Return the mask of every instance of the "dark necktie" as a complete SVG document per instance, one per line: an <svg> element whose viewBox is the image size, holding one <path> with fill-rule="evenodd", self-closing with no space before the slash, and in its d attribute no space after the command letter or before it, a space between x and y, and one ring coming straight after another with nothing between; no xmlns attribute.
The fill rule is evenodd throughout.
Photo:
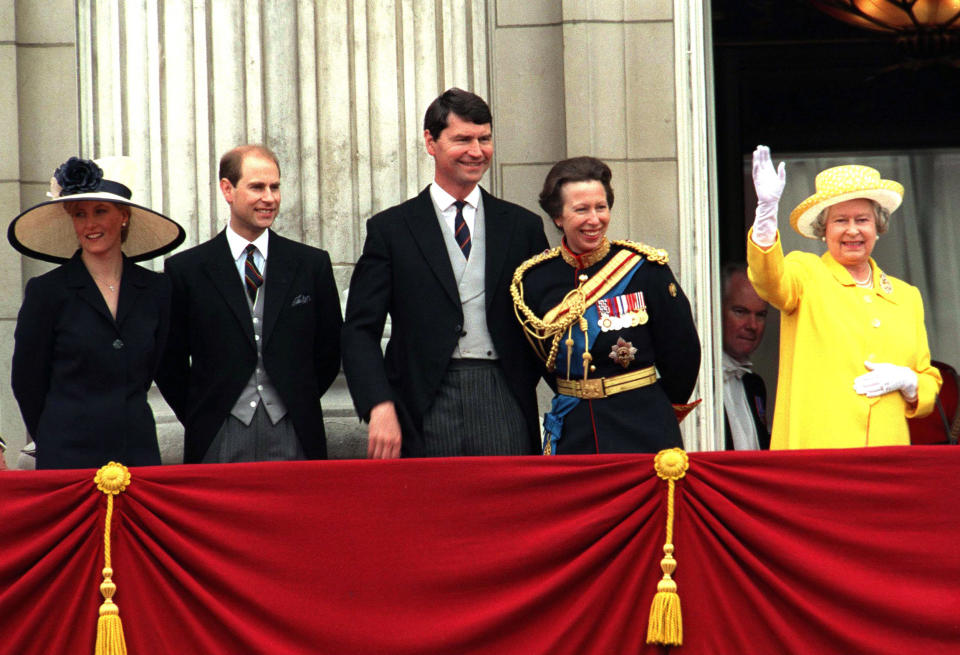
<svg viewBox="0 0 960 655"><path fill-rule="evenodd" d="M465 258L468 258L471 250L471 238L469 230L463 215L463 208L466 204L465 201L458 200L454 203L456 207L455 227L455 239Z"/></svg>
<svg viewBox="0 0 960 655"><path fill-rule="evenodd" d="M252 244L248 244L245 249L246 253L245 270L245 284L248 296L252 302L256 302L256 297L258 289L263 283L263 278L255 263L253 255L257 248Z"/></svg>

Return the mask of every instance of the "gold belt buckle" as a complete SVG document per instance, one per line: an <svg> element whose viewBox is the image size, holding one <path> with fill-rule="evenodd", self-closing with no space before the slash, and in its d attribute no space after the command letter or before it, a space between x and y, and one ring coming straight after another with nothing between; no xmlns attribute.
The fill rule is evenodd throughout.
<svg viewBox="0 0 960 655"><path fill-rule="evenodd" d="M581 398L586 399L597 399L606 397L606 393L603 378L599 378L595 379L581 380Z"/></svg>

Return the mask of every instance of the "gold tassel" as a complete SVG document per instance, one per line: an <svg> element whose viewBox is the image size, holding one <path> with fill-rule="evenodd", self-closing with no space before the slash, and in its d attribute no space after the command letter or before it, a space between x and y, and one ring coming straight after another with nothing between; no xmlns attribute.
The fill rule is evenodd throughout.
<svg viewBox="0 0 960 655"><path fill-rule="evenodd" d="M689 467L689 460L687 455L682 449L674 448L660 451L655 457L654 464L658 477L667 481L668 485L666 539L661 567L664 574L657 587L657 591L652 602L648 624L647 643L675 646L682 646L683 632L681 606L676 583L672 576L676 568L676 561L673 556L674 551L673 536L675 481L683 477Z"/></svg>
<svg viewBox="0 0 960 655"><path fill-rule="evenodd" d="M131 476L128 469L120 463L110 462L98 471L94 480L99 490L107 495L107 507L104 532L104 555L105 563L102 571L103 581L99 587L104 600L99 609L95 650L95 655L126 655L127 651L119 609L112 599L116 591L116 584L112 581L113 570L111 566L111 543L110 539L114 497L126 489L130 482Z"/></svg>

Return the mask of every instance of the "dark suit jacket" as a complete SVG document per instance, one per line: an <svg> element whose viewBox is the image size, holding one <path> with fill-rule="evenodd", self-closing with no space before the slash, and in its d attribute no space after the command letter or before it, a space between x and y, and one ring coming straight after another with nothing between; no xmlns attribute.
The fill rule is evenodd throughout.
<svg viewBox="0 0 960 655"><path fill-rule="evenodd" d="M124 258L116 320L112 314L78 254L61 266L29 281L17 321L12 369L12 387L27 429L37 443L37 468L96 468L114 460L132 466L161 464L154 419L146 398L166 337L169 318L170 285L166 277L140 267Z"/></svg>
<svg viewBox="0 0 960 655"><path fill-rule="evenodd" d="M166 270L174 284L170 336L156 383L185 428L184 462L200 461L253 373L257 360L252 322L244 287L229 249L225 231L209 241L167 259ZM339 333L342 321L339 300L329 256L325 251L286 239L271 231L265 280L265 298L262 353L267 374L281 396L307 458L326 458L326 445L320 399L338 374L340 364Z"/></svg>
<svg viewBox="0 0 960 655"><path fill-rule="evenodd" d="M403 433L402 455L417 456L423 454L422 417L432 402L462 331L463 315L455 279L428 187L418 196L374 216L367 223L366 243L351 280L342 340L345 376L359 416L367 421L371 408L387 399L395 402ZM547 247L540 217L520 207L496 198L481 189L486 233L485 292L487 326L499 356L499 363L527 421L531 453L539 451L539 426L535 391L540 368L515 316L508 285L518 264ZM384 355L380 343L387 314L391 316L391 336Z"/></svg>
<svg viewBox="0 0 960 655"><path fill-rule="evenodd" d="M756 427L760 449L769 450L770 436L763 413L766 411L766 393L764 381L760 376L754 373L745 373L742 380L751 414ZM733 450L733 443L729 421L725 410L724 413L725 439L725 449Z"/></svg>

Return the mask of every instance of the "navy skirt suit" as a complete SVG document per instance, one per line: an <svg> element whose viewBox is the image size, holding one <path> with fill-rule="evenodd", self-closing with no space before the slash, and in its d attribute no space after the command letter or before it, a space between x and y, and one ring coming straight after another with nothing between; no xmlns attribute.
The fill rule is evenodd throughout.
<svg viewBox="0 0 960 655"><path fill-rule="evenodd" d="M124 259L116 319L112 316L100 292L80 258L79 252L54 271L29 280L17 321L11 383L27 429L37 444L37 469L76 468L97 468L112 460L130 466L161 464L154 417L146 398L165 342L169 322L170 282L164 275L150 271Z"/></svg>

